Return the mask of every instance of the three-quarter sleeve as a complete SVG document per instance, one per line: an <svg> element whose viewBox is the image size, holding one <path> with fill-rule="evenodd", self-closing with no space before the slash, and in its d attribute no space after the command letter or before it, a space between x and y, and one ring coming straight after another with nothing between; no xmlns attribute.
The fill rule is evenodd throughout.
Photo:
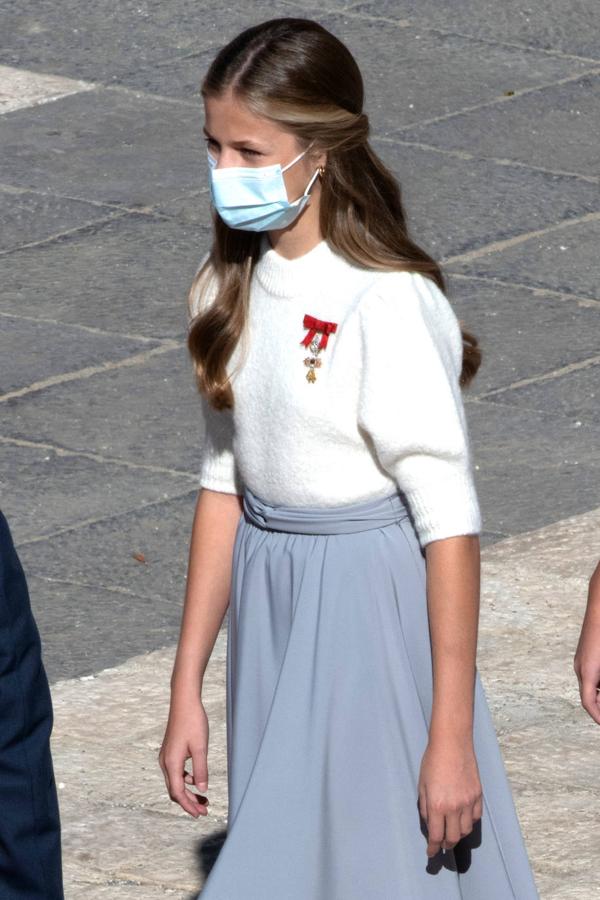
<svg viewBox="0 0 600 900"><path fill-rule="evenodd" d="M458 320L446 296L431 279L417 272L390 272L381 278L381 286L364 298L360 305L362 369L358 408L358 423L369 435L379 463L393 478L408 500L421 547L433 540L464 534L479 534L483 525L474 479L470 443L459 379L462 365L463 343Z"/></svg>
<svg viewBox="0 0 600 900"><path fill-rule="evenodd" d="M243 484L234 452L234 422L232 409L215 410L208 402L204 394L199 394L202 444L199 478L200 486L212 490L229 493L243 494ZM208 283L201 293L197 292L188 309L189 325L198 312L214 299L214 291ZM208 257L207 253L200 263L199 269Z"/></svg>

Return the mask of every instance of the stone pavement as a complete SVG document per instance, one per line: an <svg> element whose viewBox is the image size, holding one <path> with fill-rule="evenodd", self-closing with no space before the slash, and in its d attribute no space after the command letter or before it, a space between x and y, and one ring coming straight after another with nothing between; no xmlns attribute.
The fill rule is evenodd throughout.
<svg viewBox="0 0 600 900"><path fill-rule="evenodd" d="M280 14L315 17L347 42L363 68L374 145L400 178L413 233L444 265L455 310L484 346L483 368L465 395L484 521L482 607L478 658L543 900L600 898L595 865L600 849L595 784L599 756L597 728L581 708L572 663L590 573L600 552L600 295L597 260L600 234L600 20L597 2L450 0L296 3L275 0L230 4L186 0L55 4L22 0L0 4L0 265L2 289L0 304L0 497L27 573L55 705L53 748L61 804L67 898L194 898L217 851L226 823L223 632L210 662L206 693L211 723L209 817L194 820L169 801L156 759L166 719L169 675L178 631L200 449L198 403L185 347L187 288L210 236L198 83L214 51L242 27Z"/></svg>

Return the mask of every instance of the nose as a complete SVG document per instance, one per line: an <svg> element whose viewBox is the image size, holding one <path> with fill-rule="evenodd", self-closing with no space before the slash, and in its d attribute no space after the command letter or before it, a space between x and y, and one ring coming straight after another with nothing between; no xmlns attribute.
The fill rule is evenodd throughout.
<svg viewBox="0 0 600 900"><path fill-rule="evenodd" d="M218 169L223 169L238 166L241 164L234 158L229 160L229 156L225 150L221 150L217 156L213 151L211 154L213 158L214 162L213 168Z"/></svg>

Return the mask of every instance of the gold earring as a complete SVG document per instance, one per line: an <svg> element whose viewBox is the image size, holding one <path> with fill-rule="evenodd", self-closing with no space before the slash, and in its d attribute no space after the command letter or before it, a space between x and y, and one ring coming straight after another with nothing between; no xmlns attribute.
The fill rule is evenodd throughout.
<svg viewBox="0 0 600 900"><path fill-rule="evenodd" d="M318 170L320 177L322 177L325 171L325 167L324 166L320 166L319 165Z"/></svg>

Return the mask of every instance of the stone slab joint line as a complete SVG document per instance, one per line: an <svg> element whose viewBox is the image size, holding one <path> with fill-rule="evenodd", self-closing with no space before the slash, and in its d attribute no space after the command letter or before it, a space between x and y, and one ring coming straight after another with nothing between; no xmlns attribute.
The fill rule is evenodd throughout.
<svg viewBox="0 0 600 900"><path fill-rule="evenodd" d="M597 211L570 218L544 228L522 233L513 237L493 242L466 253L448 257L442 257L441 262L445 265L450 265L459 262L468 262L490 254L502 251L510 247L518 245L532 238L548 235L576 225L583 224L600 220L600 211Z"/></svg>
<svg viewBox="0 0 600 900"><path fill-rule="evenodd" d="M108 209L114 209L116 214L102 217L45 237L38 240L28 242L0 251L0 256L6 256L30 249L67 241L75 236L80 236L89 233L94 233L105 225L116 222L128 217L138 216L148 219L156 219L166 221L172 221L174 217L149 207L144 207L136 209L131 209L121 205L103 202L95 204ZM39 192L30 190L31 193L36 193L42 196L49 196L64 200L71 200L84 203L90 202L87 198L69 195L51 194L47 192Z"/></svg>
<svg viewBox="0 0 600 900"><path fill-rule="evenodd" d="M546 296L556 298L565 302L575 301L579 306L586 308L600 308L600 300L583 296L578 294L560 291L547 287L541 287L491 276L469 274L461 272L450 272L451 279L471 281L479 281L489 285L499 285L514 288L522 289L528 291L535 297L543 298Z"/></svg>
<svg viewBox="0 0 600 900"><path fill-rule="evenodd" d="M36 571L32 571L28 573L28 580L41 582L47 584L89 589L97 591L99 586L97 582L88 582L66 577L63 578L44 575ZM120 585L111 585L104 583L101 586L102 592L131 598L146 602L148 601L148 594L141 594ZM25 540L14 543L17 549L27 545L30 541Z"/></svg>
<svg viewBox="0 0 600 900"><path fill-rule="evenodd" d="M68 323L55 319L18 313L6 312L0 311L0 316L9 319L13 319L17 321L28 321L37 323L41 322L61 327L68 325L70 330L79 330L89 334L106 337L117 337L134 341L151 344L157 343L168 339L137 334L135 333L108 331L97 327L85 325L80 323Z"/></svg>
<svg viewBox="0 0 600 900"><path fill-rule="evenodd" d="M104 225L109 223L118 221L127 215L127 211L118 210L119 214L115 214L90 221L66 230L52 234L40 239L16 245L13 247L0 251L0 256L7 256L22 251L45 246L54 243L59 243L79 234L84 234ZM81 200L84 198L67 198L63 197L60 199L72 199Z"/></svg>
<svg viewBox="0 0 600 900"><path fill-rule="evenodd" d="M348 6L336 11L355 19L365 19L371 21L382 21L392 25L417 28L423 32L428 32L451 36L459 37L472 42L479 42L488 44L494 47L507 47L513 49L538 53L571 61L589 63L597 65L599 61L597 57L589 57L571 53L557 49L538 47L531 44L522 44L502 39L497 39L469 33L446 29L443 25L433 26L414 20L405 19L399 20L384 16L373 15L368 13L355 12L355 7L362 5L365 0L356 0Z"/></svg>
<svg viewBox="0 0 600 900"><path fill-rule="evenodd" d="M160 346L136 354L119 361L107 361L98 365L90 366L71 372L58 374L1 395L0 399L1 403L40 391L55 385L91 377L97 374L122 368L143 364L154 356L163 354L177 348L182 348L186 346L185 341L179 341L172 339L163 339Z"/></svg>
<svg viewBox="0 0 600 900"><path fill-rule="evenodd" d="M572 363L551 371L537 375L521 379L508 385L503 386L478 394L472 396L472 400L483 400L512 390L521 387L533 384L547 382L571 373L577 371L600 365L600 354L577 362Z"/></svg>
<svg viewBox="0 0 600 900"><path fill-rule="evenodd" d="M108 200L100 200L87 196L83 197L32 186L24 187L0 182L0 192L17 195L24 194L32 194L53 199L81 202L91 206L96 206L101 209L113 209L134 215L149 216L171 221L176 215L161 212L153 205L130 207L122 203ZM159 205L193 198L209 192L208 187L190 189L183 194L178 194L157 203ZM98 220L93 220L89 225L94 225ZM89 226L83 225L77 227L84 228Z"/></svg>
<svg viewBox="0 0 600 900"><path fill-rule="evenodd" d="M516 159L482 156L459 149L442 147L420 141L386 136L375 135L374 139L381 142L401 146L413 147L468 161L484 161L500 166L511 168L519 168L530 171L587 182L595 185L600 184L600 177L582 173L550 169Z"/></svg>
<svg viewBox="0 0 600 900"><path fill-rule="evenodd" d="M417 128L450 120L466 113L477 111L506 103L510 103L523 96L551 89L600 74L600 69L596 61L594 67L582 72L575 73L556 80L542 83L522 88L514 88L514 92L509 96L503 94L489 100L449 112L445 114L398 127L396 133L404 133Z"/></svg>
<svg viewBox="0 0 600 900"><path fill-rule="evenodd" d="M583 62L590 62L590 68L558 79L522 88L514 88L514 93L509 96L502 94L485 101L458 109L445 114L398 127L397 131L402 133L411 129L447 120L462 114L495 106L501 103L513 101L519 97L542 90L546 90L591 76L600 74L599 60L582 58ZM104 85L99 85L102 89L134 96L139 99L150 99L160 101L164 103L198 108L198 100L172 97L148 92L123 85L116 84ZM362 19L387 22L400 27L416 27L410 22L403 20L392 20L356 14L345 10L336 10L336 14L342 14L358 20ZM516 49L525 50L531 52L545 52L536 48L514 45ZM470 35L457 35L473 42L483 40ZM430 30L438 33L447 34L443 30L422 28L421 30ZM486 41L494 46L498 44L493 41ZM568 59L578 59L569 55Z"/></svg>
<svg viewBox="0 0 600 900"><path fill-rule="evenodd" d="M165 498L160 498L144 503L101 516L79 520L71 525L56 529L48 534L36 536L19 541L18 546L22 547L51 540L62 535L80 530L82 528L92 525L104 524L134 513L139 513L168 504L174 501L198 493L199 487L186 490Z"/></svg>
<svg viewBox="0 0 600 900"><path fill-rule="evenodd" d="M78 450L63 447L49 442L11 437L0 435L0 444L52 451L59 457L82 457L101 464L108 464L129 468L186 478L197 479L197 474L188 471L147 463L134 462L130 460L104 455L90 451Z"/></svg>

